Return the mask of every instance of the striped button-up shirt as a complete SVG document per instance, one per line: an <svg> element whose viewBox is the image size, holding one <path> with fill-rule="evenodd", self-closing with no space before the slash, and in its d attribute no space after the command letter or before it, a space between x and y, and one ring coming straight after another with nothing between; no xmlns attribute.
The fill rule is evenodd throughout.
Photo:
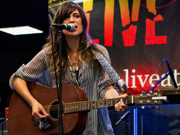
<svg viewBox="0 0 180 135"><path fill-rule="evenodd" d="M67 71L65 75L67 79L63 80L63 84L72 84L82 89L86 92L88 100L94 100L103 99L107 90L109 86L113 84L112 80L110 79L105 71L102 67L97 68L96 69L95 64L98 60L93 60L95 61L92 61L87 64L83 64L81 63L79 68L78 77L73 76L71 71L69 67L70 65L70 61ZM29 62L26 65L24 64L12 75L9 82L12 89L13 89L12 83L12 79L15 77L19 77L28 82L36 82L49 87L56 87L56 82L55 78L50 69L49 62L49 57L45 52L49 51L50 47L47 47L43 49ZM108 109L106 108L100 108L98 109L94 109L89 111L88 113L88 117L85 130L84 129L83 135L114 135L113 130L109 116ZM110 60L109 55L107 51L104 46L98 45L94 46L100 49L105 57L109 62L110 64Z"/></svg>

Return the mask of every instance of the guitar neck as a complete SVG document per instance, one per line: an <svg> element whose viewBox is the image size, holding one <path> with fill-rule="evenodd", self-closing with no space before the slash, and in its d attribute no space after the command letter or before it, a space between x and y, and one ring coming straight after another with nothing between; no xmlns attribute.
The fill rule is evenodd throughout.
<svg viewBox="0 0 180 135"><path fill-rule="evenodd" d="M98 100L86 101L79 102L67 103L64 104L64 113L69 113L82 111L86 111L99 108L110 107L114 106L115 104L119 102L121 98L113 98L111 99L102 99ZM125 99L124 99L123 100L127 100ZM125 102L127 101L123 101Z"/></svg>
<svg viewBox="0 0 180 135"><path fill-rule="evenodd" d="M65 103L64 106L63 112L66 113L70 113L82 111L86 111L99 108L110 107L114 106L115 104L119 102L121 98L119 97L120 98L104 99L90 101L74 102L69 103ZM154 92L156 93L151 93L135 95L132 95L125 98L122 98L125 104L130 104L147 105L153 105L162 104L163 101L167 99L167 97L161 95L161 92Z"/></svg>

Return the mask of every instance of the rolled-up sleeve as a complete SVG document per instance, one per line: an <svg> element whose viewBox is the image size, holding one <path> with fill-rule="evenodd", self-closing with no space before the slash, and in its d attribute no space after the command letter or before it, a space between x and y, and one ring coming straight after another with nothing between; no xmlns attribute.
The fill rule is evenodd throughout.
<svg viewBox="0 0 180 135"><path fill-rule="evenodd" d="M15 89L14 88L12 84L12 80L16 77L22 78L24 80L28 82L36 82L40 81L40 77L41 78L43 73L47 68L47 64L45 58L46 58L46 54L44 53L44 49L42 50L29 62L25 65L26 64L22 64L18 70L10 77L9 84L11 88L11 89Z"/></svg>

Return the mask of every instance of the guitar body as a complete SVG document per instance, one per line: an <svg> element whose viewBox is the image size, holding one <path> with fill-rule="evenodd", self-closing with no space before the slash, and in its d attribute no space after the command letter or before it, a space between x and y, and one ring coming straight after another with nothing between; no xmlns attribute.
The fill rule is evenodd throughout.
<svg viewBox="0 0 180 135"><path fill-rule="evenodd" d="M56 111L53 111L55 105L58 106L57 88L53 88L45 87L45 86L34 83L29 83L28 86L29 89L34 98L38 100L43 106L47 107L47 111L50 115L46 120L50 126L46 129L43 129L39 128L39 123L33 121L32 116L32 112L31 108L27 102L21 98L21 96L16 92L14 92L12 96L9 104L8 125L8 135L51 135L58 134L58 128L59 122L57 116L58 116L58 112L57 110L55 116L53 113ZM62 114L64 115L62 116L63 124L64 134L71 135L77 135L82 133L85 128L87 117L87 111L81 111L79 112ZM63 85L62 88L62 99L63 103L67 103L83 101L87 101L87 97L84 91L81 89L73 85L67 84L69 85Z"/></svg>
<svg viewBox="0 0 180 135"><path fill-rule="evenodd" d="M58 110L59 104L58 106L57 88L51 88L47 87L34 83L29 83L28 86L29 90L33 97L43 105L45 109L50 115L49 117L38 122L34 122L32 118L32 111L30 106L15 92L13 94L11 98L9 106L8 123L8 135L53 135L58 134L59 119L58 118ZM125 104L131 104L148 105L161 104L165 101L167 101L167 96L162 96L162 92L148 93L137 95L131 95L125 98L120 97L116 98L87 101L87 97L85 92L81 89L73 85L68 84L62 86L62 109L63 113L62 118L63 124L64 134L69 135L77 135L82 134L83 130L85 129L87 117L87 113L89 110L106 107L110 107L115 105L122 98Z"/></svg>

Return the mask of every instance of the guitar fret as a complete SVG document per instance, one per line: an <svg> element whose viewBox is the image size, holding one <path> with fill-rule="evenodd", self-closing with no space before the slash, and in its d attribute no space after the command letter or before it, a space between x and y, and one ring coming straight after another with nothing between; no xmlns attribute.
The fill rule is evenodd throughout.
<svg viewBox="0 0 180 135"><path fill-rule="evenodd" d="M83 103L82 110L86 110L86 103L85 102L81 102Z"/></svg>
<svg viewBox="0 0 180 135"><path fill-rule="evenodd" d="M87 101L88 106L88 110L90 110L90 102L88 103Z"/></svg>
<svg viewBox="0 0 180 135"><path fill-rule="evenodd" d="M100 99L98 102L98 109L101 105L100 104Z"/></svg>
<svg viewBox="0 0 180 135"><path fill-rule="evenodd" d="M81 111L83 111L83 102L81 102Z"/></svg>
<svg viewBox="0 0 180 135"><path fill-rule="evenodd" d="M79 104L80 103L76 102L76 111L79 111Z"/></svg>
<svg viewBox="0 0 180 135"><path fill-rule="evenodd" d="M79 111L82 111L82 103L80 101L79 106Z"/></svg>
<svg viewBox="0 0 180 135"><path fill-rule="evenodd" d="M83 104L79 103L79 111L83 110L82 109L82 105Z"/></svg>
<svg viewBox="0 0 180 135"><path fill-rule="evenodd" d="M84 102L84 110L87 110L87 102Z"/></svg>
<svg viewBox="0 0 180 135"><path fill-rule="evenodd" d="M68 104L65 104L65 108L67 114L68 111Z"/></svg>
<svg viewBox="0 0 180 135"><path fill-rule="evenodd" d="M79 109L78 102L76 102L75 105L75 111L77 112Z"/></svg>
<svg viewBox="0 0 180 135"><path fill-rule="evenodd" d="M70 113L71 111L71 107L72 103L70 103L68 104L69 110Z"/></svg>
<svg viewBox="0 0 180 135"><path fill-rule="evenodd" d="M74 112L75 110L75 103L74 101L71 105L71 112Z"/></svg>
<svg viewBox="0 0 180 135"><path fill-rule="evenodd" d="M68 107L68 112L71 112L71 104L69 102Z"/></svg>
<svg viewBox="0 0 180 135"><path fill-rule="evenodd" d="M99 102L95 101L94 100L95 105L94 103L94 109L96 109L98 105L96 104Z"/></svg>
<svg viewBox="0 0 180 135"><path fill-rule="evenodd" d="M109 99L107 99L107 102L106 107L107 107L109 103Z"/></svg>
<svg viewBox="0 0 180 135"><path fill-rule="evenodd" d="M66 111L64 112L68 112L68 107L66 103L65 105L65 109Z"/></svg>
<svg viewBox="0 0 180 135"><path fill-rule="evenodd" d="M84 109L84 105L82 101L81 106L82 110L81 111L85 110Z"/></svg>
<svg viewBox="0 0 180 135"><path fill-rule="evenodd" d="M74 110L77 111L77 102L74 103L75 107L74 105Z"/></svg>
<svg viewBox="0 0 180 135"><path fill-rule="evenodd" d="M109 103L109 99L107 99L107 103L106 107L108 107Z"/></svg>
<svg viewBox="0 0 180 135"><path fill-rule="evenodd" d="M80 106L78 102L77 103L77 111L80 111Z"/></svg>
<svg viewBox="0 0 180 135"><path fill-rule="evenodd" d="M91 101L91 103L90 106L91 104L91 109L93 109L93 101Z"/></svg>
<svg viewBox="0 0 180 135"><path fill-rule="evenodd" d="M81 111L81 106L79 102L78 105L78 111Z"/></svg>
<svg viewBox="0 0 180 135"><path fill-rule="evenodd" d="M71 112L70 108L71 110L70 106L71 108L71 106L68 102L68 112Z"/></svg>
<svg viewBox="0 0 180 135"><path fill-rule="evenodd" d="M92 102L93 109L95 109L95 101Z"/></svg>
<svg viewBox="0 0 180 135"><path fill-rule="evenodd" d="M111 104L111 99L108 99L108 106L107 106L108 108Z"/></svg>
<svg viewBox="0 0 180 135"><path fill-rule="evenodd" d="M99 104L99 108L102 107L102 101L100 99Z"/></svg>
<svg viewBox="0 0 180 135"><path fill-rule="evenodd" d="M68 114L68 104L66 104L66 111Z"/></svg>
<svg viewBox="0 0 180 135"><path fill-rule="evenodd" d="M116 99L115 103L117 103L121 100L118 98L117 98Z"/></svg>
<svg viewBox="0 0 180 135"><path fill-rule="evenodd" d="M78 111L81 111L81 105L82 104L78 103Z"/></svg>
<svg viewBox="0 0 180 135"><path fill-rule="evenodd" d="M87 110L90 110L90 107L89 102L85 102L87 103Z"/></svg>
<svg viewBox="0 0 180 135"><path fill-rule="evenodd" d="M71 104L68 104L68 109L69 107L68 112L71 112Z"/></svg>
<svg viewBox="0 0 180 135"><path fill-rule="evenodd" d="M109 105L108 104L108 100L104 100L107 102L105 102L105 106Z"/></svg>

